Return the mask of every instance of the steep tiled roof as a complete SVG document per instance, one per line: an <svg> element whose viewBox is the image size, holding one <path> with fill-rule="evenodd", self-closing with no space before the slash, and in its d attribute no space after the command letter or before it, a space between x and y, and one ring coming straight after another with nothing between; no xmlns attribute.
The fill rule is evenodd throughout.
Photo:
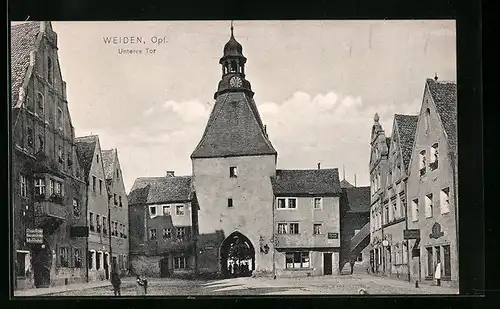
<svg viewBox="0 0 500 309"><path fill-rule="evenodd" d="M40 22L26 22L21 24L11 25L11 75L12 97L12 103L13 105L17 103L19 93L19 89L23 82L25 75L30 63L30 53L38 48L35 43L40 30Z"/></svg>
<svg viewBox="0 0 500 309"><path fill-rule="evenodd" d="M412 150L417 127L418 119L418 115L409 115L395 114L395 123L399 137L399 142L402 154L402 157L405 170L408 171L410 159L411 159Z"/></svg>
<svg viewBox="0 0 500 309"><path fill-rule="evenodd" d="M278 195L291 194L332 195L342 194L339 180L338 169L322 169L300 170L276 170L276 176L271 178L274 194Z"/></svg>
<svg viewBox="0 0 500 309"><path fill-rule="evenodd" d="M371 192L370 186L366 186L364 187L359 187L345 188L346 196L348 203L349 207L349 211L354 212L369 212L370 208L370 204Z"/></svg>
<svg viewBox="0 0 500 309"><path fill-rule="evenodd" d="M346 180L344 178L340 183L340 187L343 188L350 188L355 187Z"/></svg>
<svg viewBox="0 0 500 309"><path fill-rule="evenodd" d="M201 140L192 154L190 158L200 158L253 155L275 155L276 151L265 134L263 124L254 101L243 93L226 93L218 96Z"/></svg>
<svg viewBox="0 0 500 309"><path fill-rule="evenodd" d="M177 176L173 177L148 177L136 179L128 197L129 204L145 204L168 203L187 201L192 199L191 176Z"/></svg>
<svg viewBox="0 0 500 309"><path fill-rule="evenodd" d="M436 107L438 113L443 124L446 135L451 146L455 148L457 141L457 89L456 82L446 81L436 81L432 79L427 79L428 88Z"/></svg>
<svg viewBox="0 0 500 309"><path fill-rule="evenodd" d="M98 135L90 135L92 136L76 137L75 142L77 153L79 159L80 165L84 172L84 176L88 176L92 163L93 157L98 139Z"/></svg>
<svg viewBox="0 0 500 309"><path fill-rule="evenodd" d="M115 150L111 149L112 150L101 150L102 161L103 163L105 175L106 179L111 179L113 178L114 168L113 169L115 158Z"/></svg>

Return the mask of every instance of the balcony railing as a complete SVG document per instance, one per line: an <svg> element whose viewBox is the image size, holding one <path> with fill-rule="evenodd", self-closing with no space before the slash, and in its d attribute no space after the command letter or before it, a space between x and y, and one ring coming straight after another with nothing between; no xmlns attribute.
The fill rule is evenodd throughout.
<svg viewBox="0 0 500 309"><path fill-rule="evenodd" d="M38 216L45 216L58 218L64 220L66 217L66 210L64 206L60 203L57 203L53 201L49 200L40 200L36 202L35 203L35 215Z"/></svg>

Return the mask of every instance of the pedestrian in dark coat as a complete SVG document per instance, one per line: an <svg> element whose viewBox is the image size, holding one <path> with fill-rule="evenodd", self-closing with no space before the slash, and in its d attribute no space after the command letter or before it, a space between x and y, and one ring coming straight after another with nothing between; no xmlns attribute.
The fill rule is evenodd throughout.
<svg viewBox="0 0 500 309"><path fill-rule="evenodd" d="M147 295L148 281L145 277L143 280L144 286L144 294Z"/></svg>
<svg viewBox="0 0 500 309"><path fill-rule="evenodd" d="M121 296L121 292L120 290L121 284L121 280L120 276L116 270L112 272L111 277L111 281L114 291L114 295L117 296Z"/></svg>
<svg viewBox="0 0 500 309"><path fill-rule="evenodd" d="M352 276L353 272L353 268L355 264L355 261L352 257L350 260L350 273Z"/></svg>

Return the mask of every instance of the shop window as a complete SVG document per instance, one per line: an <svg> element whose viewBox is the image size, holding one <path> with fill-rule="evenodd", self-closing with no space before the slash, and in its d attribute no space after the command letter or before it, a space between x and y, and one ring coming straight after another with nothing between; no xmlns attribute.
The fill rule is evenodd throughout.
<svg viewBox="0 0 500 309"><path fill-rule="evenodd" d="M310 259L309 252L287 252L285 257L286 261L286 267L287 269L308 268L310 267Z"/></svg>
<svg viewBox="0 0 500 309"><path fill-rule="evenodd" d="M187 258L185 257L175 257L174 260L174 269L183 269L187 268Z"/></svg>

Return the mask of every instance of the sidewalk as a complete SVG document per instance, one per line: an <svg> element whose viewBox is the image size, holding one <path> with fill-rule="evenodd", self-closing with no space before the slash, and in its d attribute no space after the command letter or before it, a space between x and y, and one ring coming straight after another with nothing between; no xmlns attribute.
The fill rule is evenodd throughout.
<svg viewBox="0 0 500 309"><path fill-rule="evenodd" d="M14 297L23 297L44 296L64 292L78 290L90 289L95 288L102 287L111 286L111 282L106 280L107 281L101 281L70 284L69 285L57 286L46 288L35 288L31 289L14 291Z"/></svg>

